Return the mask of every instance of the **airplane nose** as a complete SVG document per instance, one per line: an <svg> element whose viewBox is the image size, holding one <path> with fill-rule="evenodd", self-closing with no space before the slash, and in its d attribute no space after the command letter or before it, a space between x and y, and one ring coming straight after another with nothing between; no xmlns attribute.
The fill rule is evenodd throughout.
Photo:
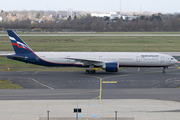
<svg viewBox="0 0 180 120"><path fill-rule="evenodd" d="M175 64L178 63L178 62L175 58Z"/></svg>

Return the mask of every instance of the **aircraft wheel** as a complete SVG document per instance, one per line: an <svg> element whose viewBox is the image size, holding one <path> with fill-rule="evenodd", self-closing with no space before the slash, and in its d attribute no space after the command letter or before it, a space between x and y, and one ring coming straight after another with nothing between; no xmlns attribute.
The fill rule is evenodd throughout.
<svg viewBox="0 0 180 120"><path fill-rule="evenodd" d="M164 69L162 72L164 75L166 73Z"/></svg>
<svg viewBox="0 0 180 120"><path fill-rule="evenodd" d="M91 70L90 72L90 70L86 70L85 73L87 74L91 74L89 73L94 74L97 72L95 70Z"/></svg>
<svg viewBox="0 0 180 120"><path fill-rule="evenodd" d="M91 72L88 70L85 71L86 75L87 74Z"/></svg>
<svg viewBox="0 0 180 120"><path fill-rule="evenodd" d="M162 73L165 74L166 73L165 69L169 67L163 67L163 69Z"/></svg>
<svg viewBox="0 0 180 120"><path fill-rule="evenodd" d="M94 70L91 72L94 74L97 72Z"/></svg>

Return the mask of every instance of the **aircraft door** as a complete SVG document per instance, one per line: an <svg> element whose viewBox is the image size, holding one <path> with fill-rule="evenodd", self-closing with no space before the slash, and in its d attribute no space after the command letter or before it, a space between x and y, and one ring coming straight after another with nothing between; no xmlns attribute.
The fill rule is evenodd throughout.
<svg viewBox="0 0 180 120"><path fill-rule="evenodd" d="M161 62L164 62L164 57L161 57Z"/></svg>
<svg viewBox="0 0 180 120"><path fill-rule="evenodd" d="M140 57L138 55L136 58L136 62L140 62Z"/></svg>
<svg viewBox="0 0 180 120"><path fill-rule="evenodd" d="M102 56L99 56L99 60L102 61Z"/></svg>

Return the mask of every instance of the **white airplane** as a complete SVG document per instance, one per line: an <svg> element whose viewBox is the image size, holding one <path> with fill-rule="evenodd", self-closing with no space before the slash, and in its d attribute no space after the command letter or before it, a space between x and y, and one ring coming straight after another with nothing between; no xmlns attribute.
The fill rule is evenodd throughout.
<svg viewBox="0 0 180 120"><path fill-rule="evenodd" d="M93 73L97 72L93 69L96 68L101 68L106 71L109 72L118 72L119 67L163 67L163 69L162 73L165 74L165 69L174 64L175 64L179 62L173 57L169 55L157 53L145 52L35 52L21 39L11 30L7 30L8 34L13 47L16 54L8 55L7 58L24 62L29 63L35 64L43 66L56 67L81 67L88 68L85 73Z"/></svg>

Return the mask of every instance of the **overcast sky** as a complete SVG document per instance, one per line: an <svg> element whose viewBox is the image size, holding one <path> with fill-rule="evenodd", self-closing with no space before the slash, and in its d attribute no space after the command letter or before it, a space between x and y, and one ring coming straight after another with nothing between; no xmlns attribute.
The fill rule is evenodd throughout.
<svg viewBox="0 0 180 120"><path fill-rule="evenodd" d="M93 11L102 11L100 12L109 11L120 11L120 0L0 0L0 9L7 11L18 10L45 10L45 6L47 3L47 10L56 10L54 11L62 10L66 10L70 8L71 8L74 10ZM140 5L141 7L141 11L160 12L169 13L180 12L180 0L121 0L121 11L140 11Z"/></svg>

